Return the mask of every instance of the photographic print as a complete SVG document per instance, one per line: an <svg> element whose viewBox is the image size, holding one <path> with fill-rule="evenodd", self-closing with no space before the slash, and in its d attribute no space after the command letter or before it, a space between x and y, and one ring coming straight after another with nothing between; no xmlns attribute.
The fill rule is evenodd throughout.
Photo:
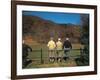
<svg viewBox="0 0 100 80"><path fill-rule="evenodd" d="M63 4L53 3L34 2L16 1L12 1L12 15L15 17L12 17L12 79L14 78L18 79L29 78L50 77L66 76L83 75L96 74L97 72L97 60L96 62L97 54L97 49L96 51L97 45L97 15L97 10L96 6L90 5Z"/></svg>
<svg viewBox="0 0 100 80"><path fill-rule="evenodd" d="M89 64L89 14L70 13L50 12L43 12L27 11L23 11L22 13L23 35L22 34L23 40L23 49L23 59L22 57L23 64L23 68L45 68L54 67L58 67L83 66L88 66Z"/></svg>

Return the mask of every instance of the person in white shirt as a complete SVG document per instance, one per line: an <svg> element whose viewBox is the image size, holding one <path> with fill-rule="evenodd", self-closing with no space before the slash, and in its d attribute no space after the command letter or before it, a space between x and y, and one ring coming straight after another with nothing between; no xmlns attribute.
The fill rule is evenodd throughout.
<svg viewBox="0 0 100 80"><path fill-rule="evenodd" d="M61 38L58 38L58 41L56 43L56 47L57 57L57 61L60 61L61 63L62 57L62 53L63 43L61 42Z"/></svg>
<svg viewBox="0 0 100 80"><path fill-rule="evenodd" d="M55 51L56 45L53 39L54 38L51 38L47 45L47 46L49 50L49 60L50 62L54 62L55 60Z"/></svg>

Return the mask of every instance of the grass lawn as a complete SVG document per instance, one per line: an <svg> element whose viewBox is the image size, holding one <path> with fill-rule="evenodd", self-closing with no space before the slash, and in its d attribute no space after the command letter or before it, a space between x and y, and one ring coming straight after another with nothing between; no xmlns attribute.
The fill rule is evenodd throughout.
<svg viewBox="0 0 100 80"><path fill-rule="evenodd" d="M43 44L39 45L41 44L37 44L33 45L35 44L30 44L31 48L32 46L33 51L29 53L28 59L29 57L32 61L33 62L29 64L26 68L42 68L55 67L66 67L73 66L77 66L77 65L74 59L72 58L68 60L65 62L66 61L59 62L55 61L54 63L50 63L48 59L48 49L46 44ZM71 50L69 54L69 56L75 56L80 55L80 51L79 50ZM81 45L79 44L72 44L73 48L74 49L80 49ZM42 50L42 59L44 63L42 65L41 60L41 48ZM62 55L64 53L62 50Z"/></svg>

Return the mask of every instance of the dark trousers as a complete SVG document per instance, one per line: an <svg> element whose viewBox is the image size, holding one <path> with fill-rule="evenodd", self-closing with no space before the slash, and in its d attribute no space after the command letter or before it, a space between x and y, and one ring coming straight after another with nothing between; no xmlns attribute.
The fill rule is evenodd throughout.
<svg viewBox="0 0 100 80"><path fill-rule="evenodd" d="M68 55L70 50L64 50L64 55L63 59L66 61L69 57Z"/></svg>

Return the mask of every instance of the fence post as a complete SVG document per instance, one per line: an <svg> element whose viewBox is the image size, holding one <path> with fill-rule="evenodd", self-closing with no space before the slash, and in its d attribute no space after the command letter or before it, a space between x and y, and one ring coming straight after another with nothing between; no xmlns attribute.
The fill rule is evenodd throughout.
<svg viewBox="0 0 100 80"><path fill-rule="evenodd" d="M43 52L41 47L41 64L45 63L44 62L43 60L43 56L42 52Z"/></svg>
<svg viewBox="0 0 100 80"><path fill-rule="evenodd" d="M84 49L80 48L80 55L82 58L83 54L83 50Z"/></svg>

